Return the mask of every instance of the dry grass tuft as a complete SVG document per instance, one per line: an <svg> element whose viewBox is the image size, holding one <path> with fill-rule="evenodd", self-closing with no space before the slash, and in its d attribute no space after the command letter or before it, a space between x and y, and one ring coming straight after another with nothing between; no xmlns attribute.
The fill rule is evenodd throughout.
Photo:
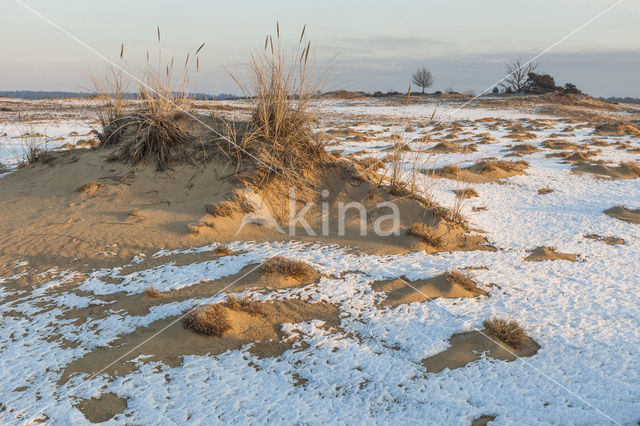
<svg viewBox="0 0 640 426"><path fill-rule="evenodd" d="M483 325L491 334L501 341L514 348L518 348L528 337L524 329L515 321L510 321L494 317L493 318L484 320Z"/></svg>
<svg viewBox="0 0 640 426"><path fill-rule="evenodd" d="M550 186L546 186L548 187L541 188L537 190L537 192L539 195L543 195L548 194L554 192L554 191Z"/></svg>
<svg viewBox="0 0 640 426"><path fill-rule="evenodd" d="M254 102L253 114L247 128L240 132L230 131L226 140L222 140L219 145L225 155L234 163L239 165L250 158L256 170L247 181L257 187L262 187L276 176L290 183L302 182L306 173L330 158L321 142L314 135L313 126L316 107L311 98L323 87L324 79L314 78L314 68L309 58L311 43L306 38L304 28L296 48L290 51L281 43L279 30L275 37L270 35L266 38L264 50L255 50L246 61L246 75L243 79L236 75L232 76L246 96Z"/></svg>
<svg viewBox="0 0 640 426"><path fill-rule="evenodd" d="M154 162L159 170L167 169L176 163L188 161L192 154L190 147L192 139L189 133L180 126L179 119L189 108L190 96L188 89L189 78L193 62L199 63L198 55L204 44L190 57L189 53L185 59L182 77L178 82L174 81L174 58L168 63L162 64L162 51L159 47L157 68L151 66L150 58L148 52L146 73L142 83L137 84L137 102L130 102L128 98L129 83L123 76L123 70L113 66L104 78L91 78L95 91L101 102L98 106L98 115L102 129L98 136L100 147L115 146L116 150L110 159L136 165L145 161ZM119 58L123 61L124 45ZM158 29L158 43L160 46L160 33Z"/></svg>
<svg viewBox="0 0 640 426"><path fill-rule="evenodd" d="M473 277L470 273L466 272L462 272L457 270L452 270L447 272L447 279L450 283L454 283L459 285L468 291L473 292L479 291L476 284L473 279Z"/></svg>
<svg viewBox="0 0 640 426"><path fill-rule="evenodd" d="M235 195L230 199L217 204L207 204L206 209L207 213L215 217L228 217L238 212L244 214L251 213L255 211L252 205L248 201L244 196Z"/></svg>
<svg viewBox="0 0 640 426"><path fill-rule="evenodd" d="M448 164L440 168L440 172L441 174L452 175L456 175L460 172L460 168L457 166L452 164Z"/></svg>
<svg viewBox="0 0 640 426"><path fill-rule="evenodd" d="M210 204L206 206L207 213L215 217L228 217L235 213L236 209L230 201L225 201L218 204Z"/></svg>
<svg viewBox="0 0 640 426"><path fill-rule="evenodd" d="M183 320L184 327L192 330L198 333L210 336L222 337L225 332L231 329L231 324L224 306L218 303L214 303L199 307L187 314Z"/></svg>
<svg viewBox="0 0 640 426"><path fill-rule="evenodd" d="M622 162L621 161L620 166L625 168L634 174L638 177L640 177L640 163L638 162Z"/></svg>
<svg viewBox="0 0 640 426"><path fill-rule="evenodd" d="M91 196L94 195L104 188L104 184L98 181L92 181L78 187L76 192L80 192Z"/></svg>
<svg viewBox="0 0 640 426"><path fill-rule="evenodd" d="M458 198L467 198L478 197L478 193L477 192L474 188L470 187L469 187L464 188L459 190L455 190L454 192Z"/></svg>
<svg viewBox="0 0 640 426"><path fill-rule="evenodd" d="M285 257L275 256L263 265L260 268L260 272L267 274L277 274L299 280L305 280L313 277L315 270L310 266L304 263L284 258Z"/></svg>
<svg viewBox="0 0 640 426"><path fill-rule="evenodd" d="M475 164L473 167L477 172L482 173L490 173L499 169L508 172L517 171L524 167L528 167L529 163L524 160L520 160L516 162L512 162L503 160L484 160L486 161L481 161Z"/></svg>
<svg viewBox="0 0 640 426"><path fill-rule="evenodd" d="M423 223L415 223L407 230L407 234L414 236L418 238L422 241L435 248L441 246L442 242L442 238L437 235L435 228L429 226Z"/></svg>
<svg viewBox="0 0 640 426"><path fill-rule="evenodd" d="M166 296L165 294L160 291L153 285L152 285L145 289L145 295L151 298L162 298Z"/></svg>
<svg viewBox="0 0 640 426"><path fill-rule="evenodd" d="M264 315L264 311L261 306L261 303L250 299L250 298L245 297L241 299L231 296L229 296L227 301L223 304L228 308L235 311L243 311L248 313L252 315Z"/></svg>
<svg viewBox="0 0 640 426"><path fill-rule="evenodd" d="M234 252L232 249L227 246L223 244L219 244L216 248L215 254L219 256L225 256L233 254Z"/></svg>
<svg viewBox="0 0 640 426"><path fill-rule="evenodd" d="M371 169L373 170L377 170L384 167L384 163L379 159L374 157L362 157L364 158L355 159L354 161L358 164L362 166L367 170Z"/></svg>

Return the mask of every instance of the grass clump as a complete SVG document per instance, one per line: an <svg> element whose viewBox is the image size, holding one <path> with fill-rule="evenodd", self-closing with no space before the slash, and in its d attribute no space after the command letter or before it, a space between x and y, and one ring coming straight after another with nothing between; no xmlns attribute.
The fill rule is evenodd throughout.
<svg viewBox="0 0 640 426"><path fill-rule="evenodd" d="M311 44L307 39L303 28L297 47L290 51L281 43L279 25L276 34L267 36L263 49L252 52L245 64L246 75L242 78L236 75L232 76L242 91L253 103L253 112L247 127L241 132L232 132L232 137L222 140L220 147L230 160L239 165L248 160L253 163L254 171L248 180L257 187L261 187L276 177L280 178L289 183L303 182L305 174L330 158L321 141L317 140L313 130L314 117L317 104L312 103L312 98L322 88L324 79L314 78L314 68L310 60Z"/></svg>
<svg viewBox="0 0 640 426"><path fill-rule="evenodd" d="M239 195L235 195L230 199L217 204L207 204L206 209L207 213L215 217L228 217L237 212L244 214L251 213L255 211L254 207L249 203L247 199Z"/></svg>
<svg viewBox="0 0 640 426"><path fill-rule="evenodd" d="M474 280L473 281L473 277L470 273L466 273L456 270L451 270L446 273L447 279L451 284L458 284L466 290L472 292L477 292L478 288Z"/></svg>
<svg viewBox="0 0 640 426"><path fill-rule="evenodd" d="M474 188L470 187L466 187L466 188L455 190L454 192L458 198L469 198L478 197L478 193L477 192Z"/></svg>
<svg viewBox="0 0 640 426"><path fill-rule="evenodd" d="M161 298L165 297L165 294L164 294L160 291L153 285L152 285L145 289L145 294L147 297L154 298Z"/></svg>
<svg viewBox="0 0 640 426"><path fill-rule="evenodd" d="M209 336L222 337L226 332L232 328L231 322L229 316L229 311L242 312L246 312L252 315L264 315L264 311L261 307L261 303L245 297L241 299L229 296L226 302L209 304L197 308L188 313L183 320L183 324L185 328L190 329L200 334Z"/></svg>
<svg viewBox="0 0 640 426"><path fill-rule="evenodd" d="M538 195L543 195L548 194L554 192L554 191L550 186L546 186L546 187L538 189L537 191Z"/></svg>
<svg viewBox="0 0 640 426"><path fill-rule="evenodd" d="M415 223L407 230L407 234L414 236L418 238L422 241L431 246L435 248L441 246L442 242L442 238L439 236L434 228L423 223Z"/></svg>
<svg viewBox="0 0 640 426"><path fill-rule="evenodd" d="M634 174L638 177L640 177L640 163L638 162L632 162L626 161L628 162L622 162L621 161L620 166L630 171L630 172Z"/></svg>
<svg viewBox="0 0 640 426"><path fill-rule="evenodd" d="M231 324L226 311L222 304L216 303L199 307L187 314L183 320L183 324L185 328L190 329L200 334L211 336L222 337L225 332L231 329Z"/></svg>
<svg viewBox="0 0 640 426"><path fill-rule="evenodd" d="M528 337L524 329L515 321L511 321L495 317L483 320L483 325L487 331L488 331L499 340L514 348L518 348Z"/></svg>
<svg viewBox="0 0 640 426"><path fill-rule="evenodd" d="M310 266L302 262L290 260L280 256L275 256L259 268L261 273L268 274L278 274L284 277L293 278L299 280L304 280L312 278L314 275L315 270Z"/></svg>
<svg viewBox="0 0 640 426"><path fill-rule="evenodd" d="M98 114L102 130L98 133L99 147L115 147L111 159L135 165L147 161L154 162L159 170L164 170L177 163L188 161L193 154L191 147L192 137L179 122L188 111L190 100L188 89L189 77L194 59L199 67L198 55L204 44L191 56L187 54L182 77L178 82L174 81L174 57L167 64L162 63L162 53L159 47L157 68L151 66L149 54L147 52L147 66L144 79L135 81L137 87L137 99L130 102L128 90L131 83L125 76L124 68L114 66L104 78L91 78L99 101ZM120 58L123 63L124 44L120 52ZM160 46L160 32L158 28L158 43Z"/></svg>

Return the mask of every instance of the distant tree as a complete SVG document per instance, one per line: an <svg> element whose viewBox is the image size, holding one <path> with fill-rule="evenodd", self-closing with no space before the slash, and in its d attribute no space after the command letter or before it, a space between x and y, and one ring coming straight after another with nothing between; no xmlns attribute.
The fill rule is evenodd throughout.
<svg viewBox="0 0 640 426"><path fill-rule="evenodd" d="M499 84L506 89L512 89L506 93L521 93L525 87L528 79L528 75L537 69L537 64L530 62L523 65L520 59L516 59L514 62L505 64L508 73L503 83Z"/></svg>
<svg viewBox="0 0 640 426"><path fill-rule="evenodd" d="M412 83L422 88L423 95L426 87L432 87L433 81L432 75L430 71L423 67L417 70L412 76Z"/></svg>
<svg viewBox="0 0 640 426"><path fill-rule="evenodd" d="M572 83L566 83L564 87L564 93L567 94L582 94L582 92Z"/></svg>
<svg viewBox="0 0 640 426"><path fill-rule="evenodd" d="M497 94L499 93L499 89L498 86L495 86L492 91L493 94Z"/></svg>
<svg viewBox="0 0 640 426"><path fill-rule="evenodd" d="M538 94L542 94L561 91L564 90L560 87L556 86L554 78L548 74L539 74L531 72L528 76L526 83L523 89L523 91L527 93Z"/></svg>

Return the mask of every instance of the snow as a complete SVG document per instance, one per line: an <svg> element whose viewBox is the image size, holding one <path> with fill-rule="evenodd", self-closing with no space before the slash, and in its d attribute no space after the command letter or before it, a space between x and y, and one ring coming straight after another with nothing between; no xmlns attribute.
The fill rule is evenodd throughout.
<svg viewBox="0 0 640 426"><path fill-rule="evenodd" d="M169 259L160 266L145 268L146 256L132 258L137 272L125 273L126 267L97 270L83 277L72 271L51 270L41 287L18 294L0 293L0 365L1 423L18 424L43 414L52 423L88 423L74 405L80 400L110 392L128 400L128 408L109 423L427 423L467 425L482 414L496 415L495 424L636 424L640 419L640 294L639 289L640 227L603 215L603 210L621 203L639 209L640 187L636 179L612 181L571 173L569 166L540 152L525 157L531 164L526 175L510 177L505 183L473 184L480 196L466 201L464 211L473 226L483 230L497 250L432 254L418 252L395 256L368 255L335 246L294 242L236 242L228 245L236 254L181 266L169 260L172 254L214 251L216 245L156 253L152 259ZM104 318L91 318L81 325L64 317L70 310L91 305L110 306L99 297L121 292L139 294L152 284L164 292L235 274L248 265L255 265L276 254L310 263L325 275L316 285L252 295L264 300L294 297L337 304L342 312L340 330L326 330L320 320L283 326L286 334L297 338L293 348L276 359L259 359L244 349L215 356L187 356L178 368L138 358L138 369L122 377L77 375L61 386L58 381L66 365L91 351L156 320L177 315L198 304L221 300L225 295L160 305L139 316L113 311ZM457 370L427 374L419 361L446 349L451 334L481 328L482 320L493 315L515 318L542 347L535 356L507 363L484 358ZM373 281L404 276L411 280L429 278L450 268L483 267L472 273L490 295L479 299L443 300L409 304L383 310L375 306L382 298L370 288ZM474 135L487 132L498 141L478 146L478 152L465 154L424 154L424 164L469 163L488 156L503 157L511 143L504 125L490 131L486 122L462 123ZM580 261L522 262L529 250L541 245L580 255ZM342 117L395 114L392 107L352 103L331 106ZM437 178L433 195L445 205L453 205L456 182ZM613 162L638 160L638 154L603 146L598 158ZM367 149L384 157L382 142L343 142L336 138L345 151ZM538 137L526 143L538 145L553 133L561 133L567 123L552 119L553 128L534 132ZM457 116L469 120L490 116L504 118L504 112L472 109ZM611 246L583 237L590 233L626 239L625 245ZM583 143L594 129L585 126L564 139ZM410 116L429 116L429 106L411 107ZM625 140L638 147L638 139L598 137L611 142ZM536 189L549 185L553 192L540 197ZM509 118L540 117L513 112ZM296 387L294 374L309 381ZM3 285L19 277L3 276L0 281ZM78 123L71 123L58 133L68 133ZM417 139L425 128L406 136ZM487 211L471 212L477 206L485 206Z"/></svg>

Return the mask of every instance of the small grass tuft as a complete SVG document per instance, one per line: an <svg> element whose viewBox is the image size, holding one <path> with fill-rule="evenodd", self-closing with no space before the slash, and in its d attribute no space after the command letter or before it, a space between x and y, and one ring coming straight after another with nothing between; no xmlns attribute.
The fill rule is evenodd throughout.
<svg viewBox="0 0 640 426"><path fill-rule="evenodd" d="M225 332L231 329L231 324L224 306L218 303L201 306L197 308L186 315L183 321L184 327L204 335L211 336L222 337Z"/></svg>
<svg viewBox="0 0 640 426"><path fill-rule="evenodd" d="M249 298L245 297L241 299L231 296L230 295L224 305L228 308L235 311L243 311L248 313L252 315L264 315L264 311L261 307L260 302L255 301Z"/></svg>
<svg viewBox="0 0 640 426"><path fill-rule="evenodd" d="M162 298L166 296L153 285L152 285L145 289L145 295L151 298Z"/></svg>
<svg viewBox="0 0 640 426"><path fill-rule="evenodd" d="M414 236L418 238L432 247L437 248L441 246L442 242L442 238L436 234L436 229L423 223L415 223L407 230L407 234Z"/></svg>
<svg viewBox="0 0 640 426"><path fill-rule="evenodd" d="M537 193L540 195L543 195L548 194L554 192L554 190L549 186L546 187L538 189Z"/></svg>
<svg viewBox="0 0 640 426"><path fill-rule="evenodd" d="M452 270L447 272L447 280L452 284L454 283L459 285L465 289L469 291L474 292L478 291L477 285L473 279L473 277L470 273L466 272L462 272L458 270Z"/></svg>
<svg viewBox="0 0 640 426"><path fill-rule="evenodd" d="M311 278L314 274L314 269L310 266L304 263L284 258L285 257L275 256L263 265L260 268L260 272L267 274L277 274L299 280L305 280Z"/></svg>
<svg viewBox="0 0 640 426"><path fill-rule="evenodd" d="M515 321L511 321L495 317L483 320L483 326L494 336L501 341L514 348L518 348L528 337L524 329Z"/></svg>
<svg viewBox="0 0 640 426"><path fill-rule="evenodd" d="M469 198L478 197L478 193L477 192L474 188L470 187L467 187L459 190L455 190L454 192L458 198Z"/></svg>

